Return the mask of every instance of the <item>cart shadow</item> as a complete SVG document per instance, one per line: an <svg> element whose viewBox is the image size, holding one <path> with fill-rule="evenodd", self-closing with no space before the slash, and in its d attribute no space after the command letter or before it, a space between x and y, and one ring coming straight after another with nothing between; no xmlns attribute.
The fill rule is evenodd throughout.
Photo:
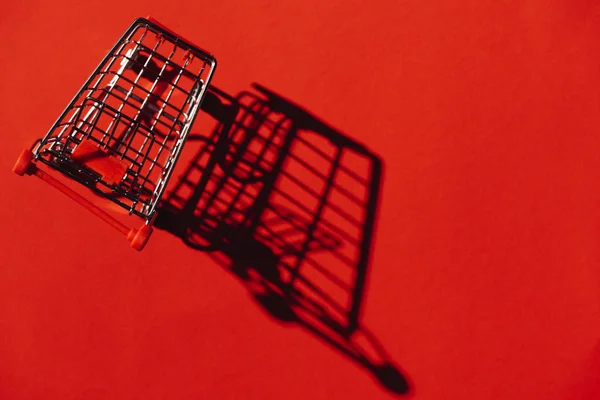
<svg viewBox="0 0 600 400"><path fill-rule="evenodd" d="M202 109L218 123L210 135L191 135L188 140L200 143L198 151L186 169L165 196L155 226L179 237L191 248L207 252L221 265L241 281L264 311L282 323L300 326L370 372L390 392L401 395L411 392L408 380L391 359L377 339L360 322L380 187L382 161L362 145L329 126L298 106L255 83L252 91L245 91L234 97L214 87L208 91Z"/></svg>

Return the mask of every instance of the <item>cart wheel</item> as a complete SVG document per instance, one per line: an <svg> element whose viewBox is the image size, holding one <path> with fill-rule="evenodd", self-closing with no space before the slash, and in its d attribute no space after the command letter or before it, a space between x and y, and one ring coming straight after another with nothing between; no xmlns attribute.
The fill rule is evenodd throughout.
<svg viewBox="0 0 600 400"><path fill-rule="evenodd" d="M26 149L22 151L13 168L13 172L22 177L27 171L32 162L33 158L33 154L30 150Z"/></svg>
<svg viewBox="0 0 600 400"><path fill-rule="evenodd" d="M152 233L152 227L148 226L149 225L144 225L137 231L131 240L131 245L135 250L141 251L145 246L149 240Z"/></svg>

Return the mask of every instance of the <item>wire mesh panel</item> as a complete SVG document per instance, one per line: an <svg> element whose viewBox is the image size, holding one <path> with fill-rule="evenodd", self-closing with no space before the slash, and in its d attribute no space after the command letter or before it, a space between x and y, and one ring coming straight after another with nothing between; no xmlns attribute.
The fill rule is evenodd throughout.
<svg viewBox="0 0 600 400"><path fill-rule="evenodd" d="M152 20L140 18L135 21L106 56L44 138L39 141L34 151L36 158L120 205L131 213L152 221L155 215L157 204L169 179L197 113L216 66L214 57L179 37Z"/></svg>

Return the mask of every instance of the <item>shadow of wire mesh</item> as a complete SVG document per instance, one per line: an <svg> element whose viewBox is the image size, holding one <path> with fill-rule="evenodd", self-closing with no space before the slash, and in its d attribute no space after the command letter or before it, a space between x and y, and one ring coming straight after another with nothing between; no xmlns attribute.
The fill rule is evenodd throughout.
<svg viewBox="0 0 600 400"><path fill-rule="evenodd" d="M189 247L210 252L214 259L243 282L263 309L280 321L297 323L368 369L392 392L405 394L409 387L402 374L394 367L380 344L360 323L360 314L367 274L379 193L382 164L378 157L368 151L365 147L325 124L304 110L259 85L254 85L254 90L240 93L235 98L214 87L207 95L202 109L218 123L210 135L192 135L188 140L200 142L198 151L178 180L167 194L155 225L180 237Z"/></svg>
<svg viewBox="0 0 600 400"><path fill-rule="evenodd" d="M357 329L369 258L381 171L381 161L363 147L322 123L304 111L263 88L257 86L259 94L243 92L234 99L213 88L213 98L206 100L205 109L220 121L217 126L167 197L168 208L187 217L190 222L180 234L189 245L203 249L218 249L228 253L256 254L259 248L270 248L277 275L265 278L289 298L303 301L333 328L349 333Z"/></svg>

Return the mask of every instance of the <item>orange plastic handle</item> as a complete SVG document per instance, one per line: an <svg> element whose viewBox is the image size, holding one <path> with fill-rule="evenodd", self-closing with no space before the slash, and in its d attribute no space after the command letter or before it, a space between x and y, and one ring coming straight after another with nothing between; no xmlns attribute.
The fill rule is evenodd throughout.
<svg viewBox="0 0 600 400"><path fill-rule="evenodd" d="M97 206L55 178L36 167L34 174L41 179L69 197L74 200L94 214L103 220L126 236L130 236L135 232L113 217L102 210Z"/></svg>

